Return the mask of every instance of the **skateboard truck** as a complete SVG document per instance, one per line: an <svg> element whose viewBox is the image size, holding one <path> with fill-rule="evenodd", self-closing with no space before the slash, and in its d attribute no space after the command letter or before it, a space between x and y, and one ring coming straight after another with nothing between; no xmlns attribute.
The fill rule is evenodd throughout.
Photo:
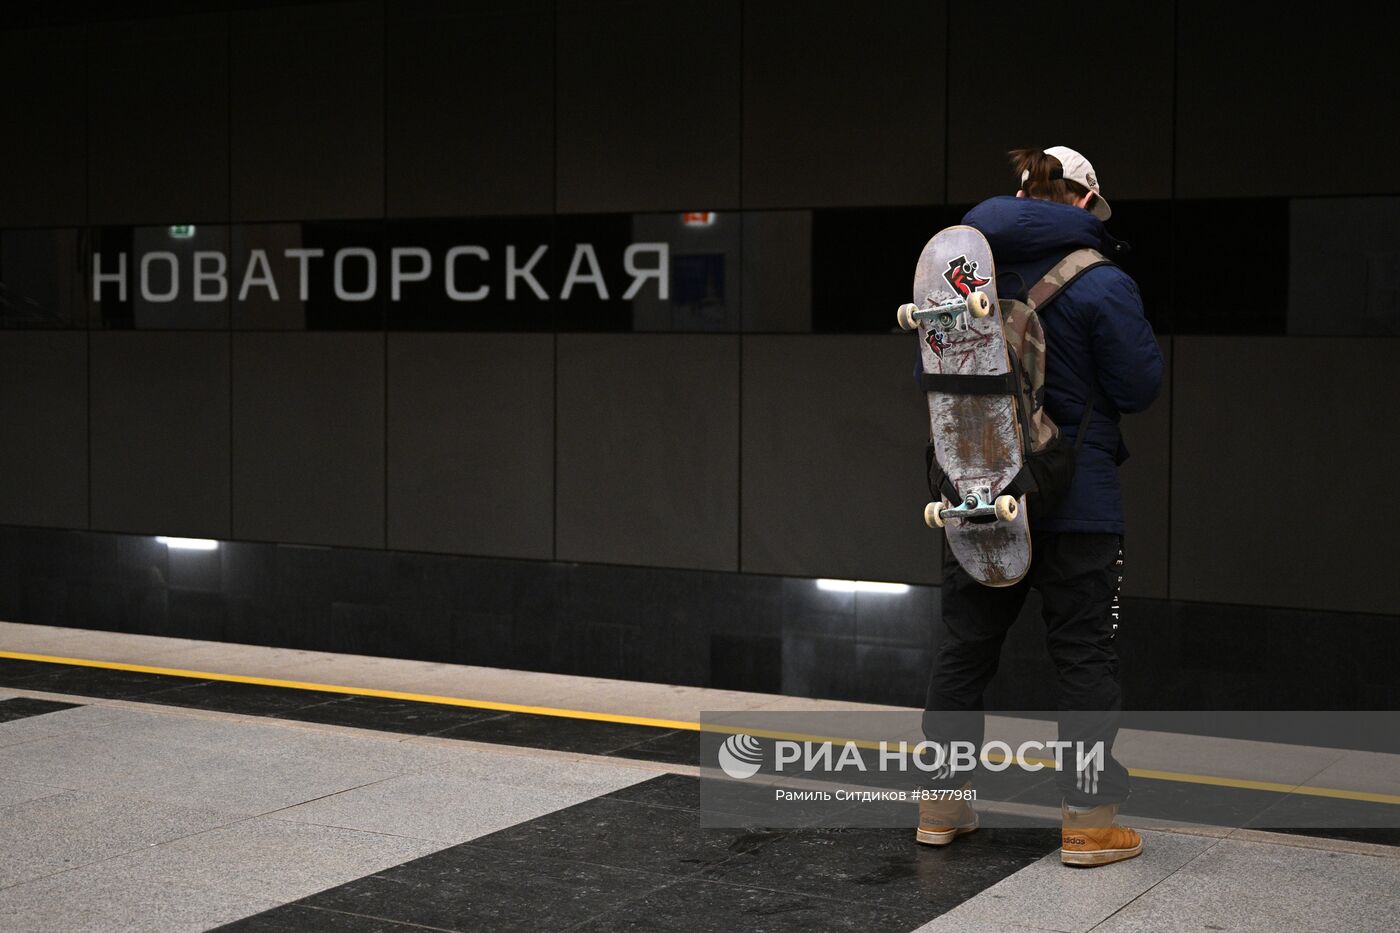
<svg viewBox="0 0 1400 933"><path fill-rule="evenodd" d="M979 486L970 491L959 505L953 506L944 501L932 502L925 507L925 521L930 527L942 528L951 518L959 521L996 520L1007 522L1014 521L1019 512L1019 499L1010 495L1002 495L992 498L990 486Z"/></svg>
<svg viewBox="0 0 1400 933"><path fill-rule="evenodd" d="M919 321L930 321L944 330L951 328L960 316L967 313L974 317L985 317L991 311L991 300L985 292L974 291L964 297L959 297L937 304L920 308L910 302L899 307L897 317L899 325L903 330L914 330Z"/></svg>

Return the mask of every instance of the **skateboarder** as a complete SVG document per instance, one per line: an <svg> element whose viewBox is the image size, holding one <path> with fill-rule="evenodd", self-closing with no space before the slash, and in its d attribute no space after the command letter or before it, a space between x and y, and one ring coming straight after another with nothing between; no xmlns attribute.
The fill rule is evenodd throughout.
<svg viewBox="0 0 1400 933"><path fill-rule="evenodd" d="M1026 577L1012 587L994 588L976 583L944 547L943 577L924 727L931 742L968 741L981 748L983 691L996 671L1004 638L1032 587L1041 593L1048 649L1058 671L1056 685L1061 741L1104 744L1104 757L1081 766L1070 751L1055 776L1063 798L1062 860L1068 864L1096 865L1133 857L1141 851L1141 838L1133 830L1114 825L1117 807L1128 795L1128 773L1111 755L1121 700L1115 637L1118 630L1124 520L1117 467L1128 456L1118 428L1120 414L1146 410L1159 391L1164 362L1133 280L1116 265L1101 265L1073 280L1041 312L1046 338L1045 410L1073 444L1087 404L1093 406L1070 487L1051 514L1038 514L1034 496L1029 499L1033 559ZM1091 163L1072 148L1054 147L1046 150L1018 149L1010 154L1021 183L1015 197L994 197L973 208L962 220L988 237L996 263L1001 298L1020 297L1072 251L1092 247L1111 259L1125 247L1103 228L1111 212ZM976 815L965 802L921 803L919 841L943 845L976 827ZM935 774L935 790L967 787L970 775L945 769Z"/></svg>

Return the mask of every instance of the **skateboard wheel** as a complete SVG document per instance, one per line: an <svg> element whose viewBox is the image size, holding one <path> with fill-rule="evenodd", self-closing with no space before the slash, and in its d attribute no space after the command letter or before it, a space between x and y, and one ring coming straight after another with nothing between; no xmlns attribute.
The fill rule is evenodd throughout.
<svg viewBox="0 0 1400 933"><path fill-rule="evenodd" d="M1012 522L1016 517L1019 510L1018 498L1008 495L997 496L994 505L995 513L998 519L1005 522Z"/></svg>
<svg viewBox="0 0 1400 933"><path fill-rule="evenodd" d="M945 523L941 515L941 513L947 504L941 501L938 502L930 502L926 507L924 511L924 518L927 525L931 528L943 528Z"/></svg>
<svg viewBox="0 0 1400 933"><path fill-rule="evenodd" d="M987 294L983 292L973 291L967 296L967 306L972 315L979 318L987 316L991 310L991 301Z"/></svg>
<svg viewBox="0 0 1400 933"><path fill-rule="evenodd" d="M905 303L898 308L897 319L900 327L904 330L914 330L918 323L912 314L917 310L917 306L911 303Z"/></svg>

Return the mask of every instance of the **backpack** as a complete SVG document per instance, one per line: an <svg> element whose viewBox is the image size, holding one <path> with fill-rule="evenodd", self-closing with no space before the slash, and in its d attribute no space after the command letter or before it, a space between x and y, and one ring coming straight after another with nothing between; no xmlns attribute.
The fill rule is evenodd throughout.
<svg viewBox="0 0 1400 933"><path fill-rule="evenodd" d="M1022 469L997 495L1027 496L1042 517L1053 513L1070 489L1080 445L1084 439L1097 399L1100 406L1107 405L1101 394L1070 373L1083 390L1086 406L1073 447L1064 444L1060 430L1044 410L1044 391L1046 342L1040 315L1061 291L1090 269L1112 263L1096 250L1085 248L1069 253L1027 291L1026 300L999 299L1010 366L1008 374L983 376L923 374L922 382L924 389L960 394L1009 394L1015 396L1018 424L1024 455ZM930 441L925 454L930 494L935 500L942 496L955 504L963 499L936 460L934 444Z"/></svg>

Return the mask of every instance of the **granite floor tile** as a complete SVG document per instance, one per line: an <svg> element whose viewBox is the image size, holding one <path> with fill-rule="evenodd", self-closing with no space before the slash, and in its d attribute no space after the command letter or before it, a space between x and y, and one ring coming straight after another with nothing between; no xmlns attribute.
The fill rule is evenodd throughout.
<svg viewBox="0 0 1400 933"><path fill-rule="evenodd" d="M506 772L499 783L448 772L437 771L388 779L372 785L320 798L279 812L277 818L384 833L394 833L451 844L467 841L556 811L615 789L620 783L635 780L635 775L624 774L591 783L552 781L512 781Z"/></svg>
<svg viewBox="0 0 1400 933"><path fill-rule="evenodd" d="M1286 831L1298 835L1340 840L1395 847L1400 847L1400 828L1389 828L1344 827L1340 828L1294 828Z"/></svg>
<svg viewBox="0 0 1400 933"><path fill-rule="evenodd" d="M695 765L699 763L700 753L700 732L693 730L675 730L608 753L613 756L675 764Z"/></svg>
<svg viewBox="0 0 1400 933"><path fill-rule="evenodd" d="M1164 770L1279 783L1296 783L1307 782L1344 755L1340 749L1309 747L1204 735L1130 729L1122 729L1115 743L1114 754L1129 767Z"/></svg>
<svg viewBox="0 0 1400 933"><path fill-rule="evenodd" d="M470 751L407 742L399 734L323 730L308 726L252 720L234 724L229 736L214 750L244 759L277 758L283 767L299 765L311 770L344 765L352 771L364 769L396 773L410 773L450 766L464 757Z"/></svg>
<svg viewBox="0 0 1400 933"><path fill-rule="evenodd" d="M1224 839L1094 929L1114 933L1208 929L1232 931L1298 930L1307 931L1355 931L1391 928L1400 902L1392 893L1400 888L1400 860L1323 850Z"/></svg>
<svg viewBox="0 0 1400 933"><path fill-rule="evenodd" d="M265 814L310 800L395 777L400 771L376 766L374 762L363 763L295 755L274 749L242 756L197 751L186 761L151 760L126 783L134 794L196 806L203 804L236 813Z"/></svg>
<svg viewBox="0 0 1400 933"><path fill-rule="evenodd" d="M1400 794L1400 755L1377 752L1347 751L1333 764L1323 771L1311 777L1306 783L1313 786L1396 794Z"/></svg>
<svg viewBox="0 0 1400 933"><path fill-rule="evenodd" d="M702 778L700 782L700 825L706 827L749 826L776 828L795 828L811 826L840 827L882 825L881 819L893 816L897 825L913 827L917 821L916 806L909 802L883 804L870 802L858 803L840 799L829 789L830 799L801 797L813 790L812 785L786 787L782 785Z"/></svg>
<svg viewBox="0 0 1400 933"><path fill-rule="evenodd" d="M1400 806L1368 801L1300 794L1279 795L1274 804L1250 821L1250 828L1288 832L1328 829L1361 829L1385 830L1400 836Z"/></svg>
<svg viewBox="0 0 1400 933"><path fill-rule="evenodd" d="M21 722L34 723L36 727L52 724L55 732L72 736L76 740L84 738L95 738L111 742L156 742L172 748L225 748L239 734L243 724L237 719L217 718L206 712L157 706L140 707L110 706L93 704Z"/></svg>
<svg viewBox="0 0 1400 933"><path fill-rule="evenodd" d="M356 734L327 730L321 731L262 718L235 718L184 707L116 707L86 706L78 709L0 726L0 731L49 718L62 725L74 741L96 739L112 744L140 743L180 749L177 760L195 752L241 758L278 754L285 757L324 758L328 761L345 760L360 766L370 763L392 770L402 765L405 770L427 768L451 757L447 753L405 747L396 734Z"/></svg>
<svg viewBox="0 0 1400 933"><path fill-rule="evenodd" d="M615 765L599 759L580 760L556 755L542 755L516 748L458 744L450 740L439 740L433 737L405 740L404 745L431 749L443 755L441 763L434 769L487 782L504 783L525 787L541 787L559 785L575 785L596 795L651 778L651 772L619 763Z"/></svg>
<svg viewBox="0 0 1400 933"><path fill-rule="evenodd" d="M817 829L788 831L771 842L704 870L705 879L852 901L874 900L886 907L924 913L925 920L964 901L1059 847L1058 835L1048 830L985 829L960 839L956 845L943 848L917 845L908 829Z"/></svg>
<svg viewBox="0 0 1400 933"><path fill-rule="evenodd" d="M241 715L264 716L280 716L311 706L341 699L343 695L315 691L222 681L188 682L139 695L140 702L214 710Z"/></svg>
<svg viewBox="0 0 1400 933"><path fill-rule="evenodd" d="M51 721L52 717L29 717L0 724L0 748L9 748L40 739L48 738L62 734L67 730L62 724ZM0 769L0 777L5 772Z"/></svg>
<svg viewBox="0 0 1400 933"><path fill-rule="evenodd" d="M488 718L439 732L439 736L491 743L524 746L587 754L606 755L651 739L659 738L666 730L620 723L590 721L565 717L510 713L503 716Z"/></svg>
<svg viewBox="0 0 1400 933"><path fill-rule="evenodd" d="M1287 890L1294 899L1325 899L1348 895L1400 891L1400 859L1385 858L1297 846L1274 845L1226 839L1210 847L1197 858L1184 865L1179 874L1185 877L1220 882L1237 879L1243 890Z"/></svg>
<svg viewBox="0 0 1400 933"><path fill-rule="evenodd" d="M51 713L63 710L75 708L78 704L67 703L24 697L16 697L0 700L0 724L25 718Z"/></svg>
<svg viewBox="0 0 1400 933"><path fill-rule="evenodd" d="M47 796L64 793L66 789L19 781L0 781L0 809L38 799Z"/></svg>
<svg viewBox="0 0 1400 933"><path fill-rule="evenodd" d="M110 870L136 880L161 879L173 885L221 891L229 894L278 902L291 901L410 860L442 848L438 843L398 836L286 821L263 817L222 827L103 862Z"/></svg>
<svg viewBox="0 0 1400 933"><path fill-rule="evenodd" d="M713 821L700 825L746 827L762 824L762 818L774 816L776 787L765 785L750 785L732 781L708 781L691 775L663 774L613 792L607 796L652 805L699 812L703 821L713 817ZM809 824L816 819L831 818L850 809L848 803L825 803L818 801L790 801L782 804L780 812L784 822L794 827ZM731 818L739 819L738 823L726 822Z"/></svg>
<svg viewBox="0 0 1400 933"><path fill-rule="evenodd" d="M127 699L188 683L180 678L122 670L31 662L14 662L0 658L8 663L0 666L0 683L27 690L66 694L77 696L116 699ZM15 664L28 665L20 670L9 666Z"/></svg>
<svg viewBox="0 0 1400 933"><path fill-rule="evenodd" d="M503 716L502 712L466 707L372 697L349 696L280 714L283 718L418 735L429 735L481 720Z"/></svg>
<svg viewBox="0 0 1400 933"><path fill-rule="evenodd" d="M6 929L39 933L111 933L118 930L128 933L192 933L268 909L277 902L254 897L174 884L165 879L132 877L108 861L22 883L0 890L0 916Z"/></svg>
<svg viewBox="0 0 1400 933"><path fill-rule="evenodd" d="M0 778L74 789L118 789L129 795L194 807L248 815L259 814L393 776L398 772L348 760L328 760L273 747L240 751L197 745L188 745L96 733L50 736L12 747L0 759Z"/></svg>
<svg viewBox="0 0 1400 933"><path fill-rule="evenodd" d="M8 854L0 860L0 890L66 871L67 867L55 864L51 861Z"/></svg>
<svg viewBox="0 0 1400 933"><path fill-rule="evenodd" d="M1271 884L1267 880L1238 877L1218 877L1207 880L1181 873L1171 876L1094 928L1094 933L1180 933L1206 931L1229 933L1274 933L1284 930L1300 933L1364 933L1393 929L1400 899L1352 892L1317 900L1295 895L1285 887Z"/></svg>
<svg viewBox="0 0 1400 933"><path fill-rule="evenodd" d="M52 673L57 669L54 665L46 663L8 658L0 658L0 685L23 688L21 683L30 678Z"/></svg>
<svg viewBox="0 0 1400 933"><path fill-rule="evenodd" d="M667 773L614 791L607 796L619 799L688 810L698 810L701 804L700 779L693 776Z"/></svg>
<svg viewBox="0 0 1400 933"><path fill-rule="evenodd" d="M1069 931L1057 930L1052 927L1011 924L1001 922L972 919L963 920L955 927L940 927L941 916L916 929L912 933L926 933L926 931L935 931L956 930L956 933L1069 933Z"/></svg>
<svg viewBox="0 0 1400 933"><path fill-rule="evenodd" d="M0 723L0 747L13 745L39 738L75 731L85 712L93 707L80 705L38 715L21 717Z"/></svg>
<svg viewBox="0 0 1400 933"><path fill-rule="evenodd" d="M38 874L73 868L226 825L242 818L237 815L141 799L105 791L75 791L53 794L4 808L0 813L0 849L7 859L22 859Z"/></svg>
<svg viewBox="0 0 1400 933"><path fill-rule="evenodd" d="M127 741L90 734L60 734L37 737L10 748L0 758L0 778L70 788L93 788L122 781L148 765L150 761L164 758L169 752L168 747L155 742ZM23 720L0 728L7 729L27 724L35 720Z"/></svg>
<svg viewBox="0 0 1400 933"><path fill-rule="evenodd" d="M1135 859L1091 871L1081 871L1062 865L1056 851L1008 876L920 929L920 933L957 933L979 924L984 926L1033 927L1076 933L1090 930L1219 841L1212 838L1167 833L1145 832L1143 854Z"/></svg>
<svg viewBox="0 0 1400 933"><path fill-rule="evenodd" d="M430 928L387 920L297 905L288 904L216 928L223 933L330 933L419 933Z"/></svg>
<svg viewBox="0 0 1400 933"><path fill-rule="evenodd" d="M579 933L630 933L682 931L689 933L786 933L790 931L850 931L854 933L904 933L928 918L920 912L889 908L873 899L862 904L792 893L691 879L684 879L654 890L573 929Z"/></svg>
<svg viewBox="0 0 1400 933"><path fill-rule="evenodd" d="M507 829L476 841L474 845L525 855L574 860L621 868L645 867L648 871L680 876L692 874L708 866L718 865L739 854L767 844L778 835L740 830L700 830L695 812L645 805L612 798L600 798L571 807L550 817Z"/></svg>
<svg viewBox="0 0 1400 933"><path fill-rule="evenodd" d="M479 931L566 930L674 880L666 874L489 849L469 844L455 847L309 897L303 905L449 930Z"/></svg>

